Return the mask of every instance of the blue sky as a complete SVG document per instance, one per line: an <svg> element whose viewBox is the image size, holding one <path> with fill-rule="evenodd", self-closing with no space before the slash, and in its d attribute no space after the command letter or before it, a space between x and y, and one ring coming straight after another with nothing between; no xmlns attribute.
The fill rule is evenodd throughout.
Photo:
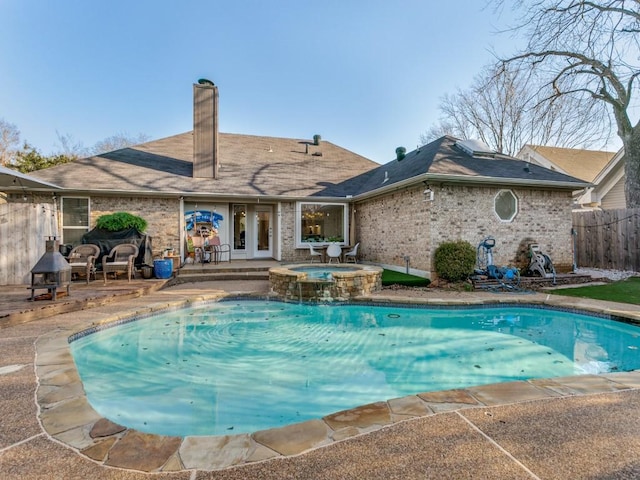
<svg viewBox="0 0 640 480"><path fill-rule="evenodd" d="M393 158L398 145L411 150L419 143L419 135L439 119L438 104L443 95L468 86L484 65L493 59L492 51L509 54L514 48L512 38L494 33L504 26L505 18L484 7L485 0L436 1L432 0L327 0L320 2L299 0L172 1L0 0L0 118L17 125L23 139L47 155L58 150L57 132L89 147L117 133L147 134L152 140L192 130L192 85L200 78L208 78L219 86L220 132L310 139L316 135L383 164Z"/></svg>

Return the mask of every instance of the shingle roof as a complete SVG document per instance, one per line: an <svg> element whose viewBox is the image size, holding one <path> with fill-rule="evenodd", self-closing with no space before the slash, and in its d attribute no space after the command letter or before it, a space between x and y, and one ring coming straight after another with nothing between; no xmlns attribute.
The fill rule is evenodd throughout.
<svg viewBox="0 0 640 480"><path fill-rule="evenodd" d="M416 181L442 181L477 182L501 184L525 184L570 189L578 189L584 187L586 183L576 178L535 165L523 161L506 155L496 154L491 157L481 156L471 156L455 146L458 139L450 136L445 136L406 154L402 161L394 160L339 184L328 188L319 195L361 195L415 178Z"/></svg>
<svg viewBox="0 0 640 480"><path fill-rule="evenodd" d="M51 182L64 188L87 191L104 191L113 192L206 194L221 195L306 197L380 165L368 159L324 140L317 146L310 140L294 139L219 133L219 179L197 178L192 177L193 155L193 138L192 131L177 135L34 172L34 177Z"/></svg>
<svg viewBox="0 0 640 480"><path fill-rule="evenodd" d="M219 133L219 179L196 178L192 177L193 145L192 131L181 134L34 172L34 177L72 190L109 193L128 192L140 194L196 194L226 196L258 196L300 198L311 196L318 197L343 197L360 195L403 182L430 180L495 183L515 183L573 189L585 187L585 183L573 177L500 154L491 158L468 155L455 146L456 138L446 136L408 153L402 161L395 160L381 165L324 140L317 147L312 141L306 140Z"/></svg>
<svg viewBox="0 0 640 480"><path fill-rule="evenodd" d="M559 167L568 174L589 182L592 182L617 152L565 148L531 145L527 145L532 149Z"/></svg>

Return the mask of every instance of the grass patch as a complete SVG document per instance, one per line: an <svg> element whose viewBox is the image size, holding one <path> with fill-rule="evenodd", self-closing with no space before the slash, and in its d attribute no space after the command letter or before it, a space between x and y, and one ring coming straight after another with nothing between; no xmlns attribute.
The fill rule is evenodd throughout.
<svg viewBox="0 0 640 480"><path fill-rule="evenodd" d="M382 286L398 285L416 287L429 286L430 280L426 278L390 270L384 269L382 273Z"/></svg>
<svg viewBox="0 0 640 480"><path fill-rule="evenodd" d="M605 285L558 289L548 291L548 293L575 297L588 298L640 305L640 277L632 277L625 280L611 283Z"/></svg>

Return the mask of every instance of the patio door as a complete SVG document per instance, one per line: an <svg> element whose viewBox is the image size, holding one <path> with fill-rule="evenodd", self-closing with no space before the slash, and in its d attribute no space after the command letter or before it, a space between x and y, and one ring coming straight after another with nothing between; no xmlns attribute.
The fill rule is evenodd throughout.
<svg viewBox="0 0 640 480"><path fill-rule="evenodd" d="M269 258L273 257L272 244L273 235L272 216L273 211L271 206L256 206L255 211L255 219L254 230L255 234L254 253L253 251L254 258Z"/></svg>

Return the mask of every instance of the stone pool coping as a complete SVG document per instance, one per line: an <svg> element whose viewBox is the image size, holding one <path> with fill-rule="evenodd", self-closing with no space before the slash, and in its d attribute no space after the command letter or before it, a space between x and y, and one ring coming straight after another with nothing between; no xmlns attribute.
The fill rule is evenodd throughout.
<svg viewBox="0 0 640 480"><path fill-rule="evenodd" d="M88 403L69 348L68 336L89 327L85 326L55 331L40 337L36 343L35 367L38 384L36 396L41 424L48 435L104 466L149 472L173 472L185 470L217 470L238 465L299 454L406 420L469 408L479 408L521 402L591 393L612 392L640 387L640 371L523 381L473 387L449 391L423 393L374 403L339 412L314 420L247 434L199 437L176 437L148 434L120 426L100 416ZM596 302L567 301L566 297L529 298L525 297L486 300L389 297L363 297L356 300L382 304L459 305L534 304L608 315L640 324L640 312L617 304L614 310ZM121 321L134 316L143 316L171 309L186 307L231 296L226 293L218 292L169 302L161 302L97 318L92 326Z"/></svg>

